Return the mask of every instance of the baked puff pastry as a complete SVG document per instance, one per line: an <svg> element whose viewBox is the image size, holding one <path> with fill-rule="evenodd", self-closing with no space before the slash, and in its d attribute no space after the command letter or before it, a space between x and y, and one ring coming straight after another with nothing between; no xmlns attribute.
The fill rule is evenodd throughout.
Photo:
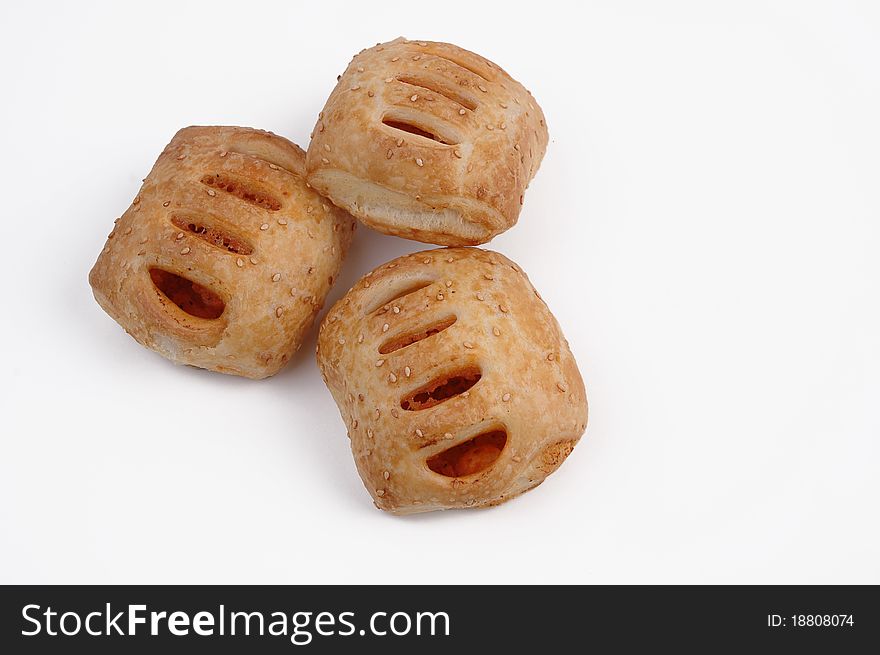
<svg viewBox="0 0 880 655"><path fill-rule="evenodd" d="M269 132L237 127L188 127L178 132L160 156L128 210L118 220L88 278L97 301L136 341L175 362L257 379L275 374L300 346L304 334L318 312L347 251L356 221L309 189L304 180L305 153L294 144Z"/></svg>
<svg viewBox="0 0 880 655"><path fill-rule="evenodd" d="M345 421L358 471L378 507L400 515L452 508L484 507L499 504L540 484L568 456L586 428L588 410L583 380L558 324L525 275L513 262L498 253L472 248L452 248L426 251L398 258L365 275L330 311L320 327L317 355L319 367Z"/></svg>
<svg viewBox="0 0 880 655"><path fill-rule="evenodd" d="M381 232L439 245L473 245L484 243L512 226L517 221L526 187L538 169L549 139L542 110L524 87L491 61L451 44L399 39L362 51L351 61L319 116L306 159L309 184L369 226Z"/></svg>

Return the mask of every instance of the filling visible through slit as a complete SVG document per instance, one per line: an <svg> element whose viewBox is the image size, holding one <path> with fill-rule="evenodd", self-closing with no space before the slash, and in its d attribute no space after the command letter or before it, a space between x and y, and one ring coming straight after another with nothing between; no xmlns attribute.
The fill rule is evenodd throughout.
<svg viewBox="0 0 880 655"><path fill-rule="evenodd" d="M474 474L489 468L500 456L506 444L507 438L506 430L496 429L489 432L483 433L444 451L434 455L427 459L426 463L429 469L438 474L449 477L462 477Z"/></svg>
<svg viewBox="0 0 880 655"><path fill-rule="evenodd" d="M425 339L441 332L455 323L458 317L454 316L449 316L428 326L417 331L408 333L394 337L383 344L379 349L379 354L388 354Z"/></svg>
<svg viewBox="0 0 880 655"><path fill-rule="evenodd" d="M195 317L209 319L216 319L222 314L225 308L225 303L217 294L203 286L185 278L159 268L151 268L149 272L152 281L156 288L183 311Z"/></svg>
<svg viewBox="0 0 880 655"><path fill-rule="evenodd" d="M204 175L201 179L201 183L228 193L242 200L271 211L277 211L281 209L281 203L277 198L247 182L219 173Z"/></svg>
<svg viewBox="0 0 880 655"><path fill-rule="evenodd" d="M455 145L454 140L446 138L428 131L411 123L390 118L383 118L383 124L394 129L398 130L426 138L445 145Z"/></svg>
<svg viewBox="0 0 880 655"><path fill-rule="evenodd" d="M235 254L250 255L253 251L253 247L243 240L216 228L204 225L196 219L190 219L176 215L171 218L171 223L182 230L187 230L210 244Z"/></svg>
<svg viewBox="0 0 880 655"><path fill-rule="evenodd" d="M428 409L467 391L475 385L481 378L481 370L476 367L468 367L439 376L421 388L414 391L403 398L400 403L402 409L409 411L416 411Z"/></svg>

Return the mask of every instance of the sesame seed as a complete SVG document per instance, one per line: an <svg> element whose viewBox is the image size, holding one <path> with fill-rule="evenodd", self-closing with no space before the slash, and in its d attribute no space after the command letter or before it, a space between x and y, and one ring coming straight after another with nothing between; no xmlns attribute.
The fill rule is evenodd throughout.
<svg viewBox="0 0 880 655"><path fill-rule="evenodd" d="M460 116L461 115L465 115L466 114L466 110L463 108L462 107L459 111Z"/></svg>
<svg viewBox="0 0 880 655"><path fill-rule="evenodd" d="M364 68L362 66L358 66L357 69L358 72L362 73L364 72Z"/></svg>
<svg viewBox="0 0 880 655"><path fill-rule="evenodd" d="M325 165L330 163L328 159L326 157L322 157L321 161L322 161L323 165L324 163Z"/></svg>
<svg viewBox="0 0 880 655"><path fill-rule="evenodd" d="M416 435L421 438L424 436L422 430L420 429L416 429Z"/></svg>
<svg viewBox="0 0 880 655"><path fill-rule="evenodd" d="M515 150L518 151L520 150L520 148L519 144L515 144L514 147Z"/></svg>
<svg viewBox="0 0 880 655"><path fill-rule="evenodd" d="M397 306L393 306L392 310L394 314L399 314L400 312L400 308Z"/></svg>
<svg viewBox="0 0 880 655"><path fill-rule="evenodd" d="M393 156L393 151L392 149L388 149L386 153L386 159L391 159Z"/></svg>
<svg viewBox="0 0 880 655"><path fill-rule="evenodd" d="M274 282L278 282L281 278L281 274L279 273L275 273L272 277L272 281Z"/></svg>
<svg viewBox="0 0 880 655"><path fill-rule="evenodd" d="M501 334L501 332L499 328L497 327L493 327L493 334L496 336L500 336Z"/></svg>
<svg viewBox="0 0 880 655"><path fill-rule="evenodd" d="M240 258L238 258L236 262L237 266L239 267L243 267L244 265L244 261Z"/></svg>
<svg viewBox="0 0 880 655"><path fill-rule="evenodd" d="M399 413L397 409L392 407L391 414L394 418L399 418Z"/></svg>
<svg viewBox="0 0 880 655"><path fill-rule="evenodd" d="M418 100L418 96L417 94L413 94L410 98L411 101L414 102Z"/></svg>
<svg viewBox="0 0 880 655"><path fill-rule="evenodd" d="M471 342L465 341L463 344L466 349L473 349L474 347L474 346Z"/></svg>
<svg viewBox="0 0 880 655"><path fill-rule="evenodd" d="M503 304L499 304L499 308L502 313L508 313L509 309Z"/></svg>
<svg viewBox="0 0 880 655"><path fill-rule="evenodd" d="M512 459L514 462L518 462L517 463L522 461L522 458L519 456L513 456Z"/></svg>
<svg viewBox="0 0 880 655"><path fill-rule="evenodd" d="M437 300L440 301L444 300L444 296L442 293L438 293L437 296Z"/></svg>
<svg viewBox="0 0 880 655"><path fill-rule="evenodd" d="M277 307L275 311L276 317L281 317L281 316L283 312L283 308L279 306L280 307Z"/></svg>
<svg viewBox="0 0 880 655"><path fill-rule="evenodd" d="M562 384L560 383L556 383L556 386L560 392L565 392L567 391L566 387Z"/></svg>
<svg viewBox="0 0 880 655"><path fill-rule="evenodd" d="M364 337L363 333L360 333L357 339L357 343L359 344L363 342L364 338Z"/></svg>
<svg viewBox="0 0 880 655"><path fill-rule="evenodd" d="M494 280L494 278L491 274L487 273L482 276L487 280Z"/></svg>
<svg viewBox="0 0 880 655"><path fill-rule="evenodd" d="M331 146L328 144L324 144L324 147L327 152L331 152Z"/></svg>
<svg viewBox="0 0 880 655"><path fill-rule="evenodd" d="M223 158L227 156L228 152L228 151L225 150L220 153L220 157Z"/></svg>
<svg viewBox="0 0 880 655"><path fill-rule="evenodd" d="M374 97L374 93L371 89L369 92L368 90L368 97Z"/></svg>
<svg viewBox="0 0 880 655"><path fill-rule="evenodd" d="M381 367L385 362L385 360L384 359L380 359L376 361L376 367Z"/></svg>
<svg viewBox="0 0 880 655"><path fill-rule="evenodd" d="M484 297L482 293L478 292L477 294L476 292L476 297L479 301L483 301L484 299Z"/></svg>
<svg viewBox="0 0 880 655"><path fill-rule="evenodd" d="M418 61L421 57L421 55L416 55L412 57L413 62L414 61Z"/></svg>
<svg viewBox="0 0 880 655"><path fill-rule="evenodd" d="M339 345L343 345L345 344L345 340L344 337L340 337L338 340Z"/></svg>
<svg viewBox="0 0 880 655"><path fill-rule="evenodd" d="M368 438L372 439L374 437L374 433L372 429L368 428L367 430L367 434Z"/></svg>
<svg viewBox="0 0 880 655"><path fill-rule="evenodd" d="M184 238L184 236L185 236L183 232L179 232L176 236L176 240L180 240ZM126 234L130 233L131 229L132 228L128 228L128 229L125 234Z"/></svg>
<svg viewBox="0 0 880 655"><path fill-rule="evenodd" d="M250 260L251 264L256 265L258 262L256 258L255 257L251 257Z"/></svg>
<svg viewBox="0 0 880 655"><path fill-rule="evenodd" d="M361 88L360 85L353 85L351 88L351 90L359 90Z"/></svg>
<svg viewBox="0 0 880 655"><path fill-rule="evenodd" d="M503 393L502 400L503 402L507 402L509 401L511 397L510 393L505 393L504 395Z"/></svg>
<svg viewBox="0 0 880 655"><path fill-rule="evenodd" d="M384 333L388 331L389 327L389 323L385 323L382 328L382 332Z"/></svg>
<svg viewBox="0 0 880 655"><path fill-rule="evenodd" d="M387 83L389 83L393 81L393 78L389 77L385 79L386 84Z"/></svg>
<svg viewBox="0 0 880 655"><path fill-rule="evenodd" d="M185 154L181 154L175 159L180 160L181 160L185 159L186 155Z"/></svg>
<svg viewBox="0 0 880 655"><path fill-rule="evenodd" d="M411 370L409 366L406 366L404 370L405 375L406 377L410 377L411 373Z"/></svg>
<svg viewBox="0 0 880 655"><path fill-rule="evenodd" d="M356 430L359 424L359 423L357 419L355 419L352 424L352 428Z"/></svg>
<svg viewBox="0 0 880 655"><path fill-rule="evenodd" d="M390 373L388 378L391 383L395 383L397 381L397 377L394 373Z"/></svg>
<svg viewBox="0 0 880 655"><path fill-rule="evenodd" d="M282 218L277 220L278 224L284 226L288 224L288 223L287 219Z"/></svg>
<svg viewBox="0 0 880 655"><path fill-rule="evenodd" d="M185 255L187 254L192 250L188 247L184 247L181 251L182 252L179 254Z"/></svg>
<svg viewBox="0 0 880 655"><path fill-rule="evenodd" d="M377 407L375 410L376 419L379 419L381 415L380 411ZM372 435L369 436L372 438Z"/></svg>
<svg viewBox="0 0 880 655"><path fill-rule="evenodd" d="M397 147L401 147L404 143L405 142L403 138L399 138L396 142Z"/></svg>
<svg viewBox="0 0 880 655"><path fill-rule="evenodd" d="M458 158L462 158L462 155L460 151L456 149L453 151L454 156Z"/></svg>
<svg viewBox="0 0 880 655"><path fill-rule="evenodd" d="M395 62L399 61L400 57L398 56L396 56L391 59L391 62Z"/></svg>
<svg viewBox="0 0 880 655"><path fill-rule="evenodd" d="M430 264L432 260L431 259L430 257L423 259L423 264Z"/></svg>
<svg viewBox="0 0 880 655"><path fill-rule="evenodd" d="M270 163L269 166L270 169L275 170L280 170L280 167L273 163Z"/></svg>
<svg viewBox="0 0 880 655"><path fill-rule="evenodd" d="M416 162L419 167L422 167L424 164L423 160L420 158L416 158Z"/></svg>
<svg viewBox="0 0 880 655"><path fill-rule="evenodd" d="M390 477L390 472L386 470L383 472L383 476L385 480L388 480Z"/></svg>
<svg viewBox="0 0 880 655"><path fill-rule="evenodd" d="M377 489L376 492L377 495L381 497L385 495L385 490L383 489Z"/></svg>
<svg viewBox="0 0 880 655"><path fill-rule="evenodd" d="M448 288L452 286L453 284L451 280L447 280L445 283L446 287Z"/></svg>
<svg viewBox="0 0 880 655"><path fill-rule="evenodd" d="M503 108L506 109L508 108L508 105L502 102L498 104Z"/></svg>
<svg viewBox="0 0 880 655"><path fill-rule="evenodd" d="M269 229L269 225L268 223L264 223L260 226L260 230L264 231Z"/></svg>
<svg viewBox="0 0 880 655"><path fill-rule="evenodd" d="M212 189L207 189L207 193L210 197L214 197L216 196L216 192Z"/></svg>
<svg viewBox="0 0 880 655"><path fill-rule="evenodd" d="M163 207L168 207L170 205L170 201L167 201L163 202Z"/></svg>
<svg viewBox="0 0 880 655"><path fill-rule="evenodd" d="M494 130L494 126L491 124L487 124L486 127L489 131Z"/></svg>
<svg viewBox="0 0 880 655"><path fill-rule="evenodd" d="M447 432L444 434L444 438L448 440L450 440L454 438L453 434L449 432Z"/></svg>
<svg viewBox="0 0 880 655"><path fill-rule="evenodd" d="M555 357L555 354L551 352L547 356L547 360L550 361L554 361Z"/></svg>
<svg viewBox="0 0 880 655"><path fill-rule="evenodd" d="M320 123L319 126L318 130L319 132L323 132L325 128L323 123Z"/></svg>

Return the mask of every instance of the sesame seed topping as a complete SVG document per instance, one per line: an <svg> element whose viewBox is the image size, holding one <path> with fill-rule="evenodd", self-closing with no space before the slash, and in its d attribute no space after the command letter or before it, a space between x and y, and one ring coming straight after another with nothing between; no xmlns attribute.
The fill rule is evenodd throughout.
<svg viewBox="0 0 880 655"><path fill-rule="evenodd" d="M396 56L391 59L391 62L395 62L399 61L400 57L398 56Z"/></svg>
<svg viewBox="0 0 880 655"><path fill-rule="evenodd" d="M448 280L445 282L445 286L448 288L452 286L453 284L454 283L450 280Z"/></svg>
<svg viewBox="0 0 880 655"><path fill-rule="evenodd" d="M412 57L413 62L414 61L418 61L421 57L421 55L416 55Z"/></svg>
<svg viewBox="0 0 880 655"><path fill-rule="evenodd" d="M425 164L424 163L422 159L420 158L416 158L416 164L421 167Z"/></svg>
<svg viewBox="0 0 880 655"><path fill-rule="evenodd" d="M547 360L550 361L554 361L555 357L555 354L551 352L547 356Z"/></svg>
<svg viewBox="0 0 880 655"><path fill-rule="evenodd" d="M239 267L243 267L244 265L244 261L240 258L238 258L236 262L237 266Z"/></svg>
<svg viewBox="0 0 880 655"><path fill-rule="evenodd" d="M389 77L385 79L386 84L387 83L389 83L393 81L393 78Z"/></svg>
<svg viewBox="0 0 880 655"><path fill-rule="evenodd" d="M437 300L440 301L444 300L444 296L442 293L438 293L437 296Z"/></svg>
<svg viewBox="0 0 880 655"><path fill-rule="evenodd" d="M502 102L499 103L499 104L502 108L507 109L508 107L508 105Z"/></svg>
<svg viewBox="0 0 880 655"><path fill-rule="evenodd" d="M410 377L411 373L411 370L409 366L406 366L404 370L405 375L406 377Z"/></svg>
<svg viewBox="0 0 880 655"><path fill-rule="evenodd" d="M487 273L482 276L487 280L494 280L494 278L491 274Z"/></svg>
<svg viewBox="0 0 880 655"><path fill-rule="evenodd" d="M393 151L392 149L388 149L386 153L386 159L391 159L393 156Z"/></svg>
<svg viewBox="0 0 880 655"><path fill-rule="evenodd" d="M398 306L394 306L393 305L392 310L394 314L398 314L400 313L400 309Z"/></svg>
<svg viewBox="0 0 880 655"><path fill-rule="evenodd" d="M167 201L163 202L163 207L168 207L170 205L170 201Z"/></svg>
<svg viewBox="0 0 880 655"><path fill-rule="evenodd" d="M461 115L465 115L466 114L466 110L463 108L462 107L459 111L460 116Z"/></svg>
<svg viewBox="0 0 880 655"><path fill-rule="evenodd" d="M250 260L251 264L256 265L258 262L256 258L254 257L250 257Z"/></svg>
<svg viewBox="0 0 880 655"><path fill-rule="evenodd" d="M283 307L279 306L280 307L277 307L275 311L276 317L281 317L281 316L283 313Z"/></svg>
<svg viewBox="0 0 880 655"><path fill-rule="evenodd" d="M364 337L363 333L360 333L357 339L357 343L359 344L363 342L364 338Z"/></svg>
<svg viewBox="0 0 880 655"><path fill-rule="evenodd" d="M376 492L376 494L380 497L384 496L385 494L385 490L383 489L377 489Z"/></svg>
<svg viewBox="0 0 880 655"><path fill-rule="evenodd" d="M476 297L479 301L483 301L484 299L484 297L482 293L478 292L476 293Z"/></svg>
<svg viewBox="0 0 880 655"><path fill-rule="evenodd" d="M214 197L216 196L216 192L212 189L207 189L207 193L210 197Z"/></svg>
<svg viewBox="0 0 880 655"><path fill-rule="evenodd" d="M374 437L374 433L372 429L368 428L367 430L367 434L368 438L372 439ZM379 411L377 410L376 410L377 412Z"/></svg>
<svg viewBox="0 0 880 655"><path fill-rule="evenodd" d="M499 304L499 308L502 313L508 313L509 309L503 304Z"/></svg>
<svg viewBox="0 0 880 655"><path fill-rule="evenodd" d="M382 332L384 333L388 331L389 327L390 327L388 323L385 323L382 328Z"/></svg>
<svg viewBox="0 0 880 655"><path fill-rule="evenodd" d="M417 436L421 438L424 436L422 430L420 429L416 429L415 431Z"/></svg>
<svg viewBox="0 0 880 655"><path fill-rule="evenodd" d="M403 138L399 138L396 142L397 147L401 147L404 143L405 142Z"/></svg>
<svg viewBox="0 0 880 655"><path fill-rule="evenodd" d="M331 147L330 145L325 143L324 146L324 147L327 152L331 152Z"/></svg>
<svg viewBox="0 0 880 655"><path fill-rule="evenodd" d="M371 89L369 92L368 90L368 97L374 97L374 93Z"/></svg>
<svg viewBox="0 0 880 655"><path fill-rule="evenodd" d="M288 224L288 223L287 219L281 218L277 220L278 224L284 226Z"/></svg>
<svg viewBox="0 0 880 655"><path fill-rule="evenodd" d="M496 336L500 336L501 334L501 332L499 328L497 327L493 327L493 334Z"/></svg>
<svg viewBox="0 0 880 655"><path fill-rule="evenodd" d="M465 341L463 344L466 349L473 349L474 347L473 343L469 342L470 341Z"/></svg>
<svg viewBox="0 0 880 655"><path fill-rule="evenodd" d="M494 130L494 126L491 124L487 124L486 127L489 131Z"/></svg>
<svg viewBox="0 0 880 655"><path fill-rule="evenodd" d="M383 476L385 480L388 480L390 477L390 472L386 470L383 472Z"/></svg>
<svg viewBox="0 0 880 655"><path fill-rule="evenodd" d="M447 433L444 433L444 438L448 440L450 440L454 438L453 434L449 432L445 432Z"/></svg>
<svg viewBox="0 0 880 655"><path fill-rule="evenodd" d="M280 170L280 167L277 165L273 163L270 163L269 166L270 169L275 170Z"/></svg>
<svg viewBox="0 0 880 655"><path fill-rule="evenodd" d="M323 132L325 128L323 123L320 123L319 126L318 130L319 132Z"/></svg>
<svg viewBox="0 0 880 655"><path fill-rule="evenodd" d="M380 359L376 361L376 367L381 367L385 362L385 360L384 359Z"/></svg>
<svg viewBox="0 0 880 655"><path fill-rule="evenodd" d="M397 381L397 377L394 373L390 373L388 378L391 383L395 383Z"/></svg>
<svg viewBox="0 0 880 655"><path fill-rule="evenodd" d="M344 337L340 337L338 340L339 345L343 345L345 344L345 340Z"/></svg>
<svg viewBox="0 0 880 655"><path fill-rule="evenodd" d="M430 264L432 260L431 259L430 257L423 259L423 264Z"/></svg>
<svg viewBox="0 0 880 655"><path fill-rule="evenodd" d="M180 160L181 160L185 159L186 155L185 154L181 154L175 159Z"/></svg>
<svg viewBox="0 0 880 655"><path fill-rule="evenodd" d="M399 413L397 409L392 407L391 414L394 418L399 418Z"/></svg>
<svg viewBox="0 0 880 655"><path fill-rule="evenodd" d="M324 163L325 165L330 163L328 159L326 157L322 157L321 161L322 161L323 165Z"/></svg>
<svg viewBox="0 0 880 655"><path fill-rule="evenodd" d="M562 384L560 383L556 383L556 385L557 389L561 392L565 392L567 391L566 387Z"/></svg>
<svg viewBox="0 0 880 655"><path fill-rule="evenodd" d="M515 462L521 462L522 460L523 459L519 456L513 456L512 459Z"/></svg>
<svg viewBox="0 0 880 655"><path fill-rule="evenodd" d="M410 98L411 101L414 102L418 100L418 96L417 94L413 94Z"/></svg>
<svg viewBox="0 0 880 655"><path fill-rule="evenodd" d="M273 282L278 282L281 278L281 274L279 273L275 273L271 278Z"/></svg>
<svg viewBox="0 0 880 655"><path fill-rule="evenodd" d="M264 223L260 226L260 230L264 231L269 229L269 225L268 223Z"/></svg>
<svg viewBox="0 0 880 655"><path fill-rule="evenodd" d="M483 92L487 92L487 89L482 85L478 85L478 89Z"/></svg>
<svg viewBox="0 0 880 655"><path fill-rule="evenodd" d="M502 400L503 402L507 402L509 401L511 397L510 393L505 393L504 395L503 393Z"/></svg>
<svg viewBox="0 0 880 655"><path fill-rule="evenodd" d="M358 66L357 69L358 72L362 73L364 72L364 68L362 66Z"/></svg>
<svg viewBox="0 0 880 655"><path fill-rule="evenodd" d="M456 148L453 152L454 156L458 158L462 158L462 156L461 152L457 149Z"/></svg>
<svg viewBox="0 0 880 655"><path fill-rule="evenodd" d="M361 88L359 84L358 84L351 86L351 90L358 90Z"/></svg>
<svg viewBox="0 0 880 655"><path fill-rule="evenodd" d="M377 407L375 410L376 419L379 419L381 415L381 413L379 409ZM372 435L368 435L371 437L372 439Z"/></svg>
<svg viewBox="0 0 880 655"><path fill-rule="evenodd" d="M228 152L228 151L225 150L220 153L220 157L223 158L227 156Z"/></svg>

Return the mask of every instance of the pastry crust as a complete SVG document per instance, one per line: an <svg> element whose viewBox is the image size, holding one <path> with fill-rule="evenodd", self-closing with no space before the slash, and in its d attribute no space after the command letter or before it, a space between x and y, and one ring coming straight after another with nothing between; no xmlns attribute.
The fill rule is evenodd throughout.
<svg viewBox="0 0 880 655"><path fill-rule="evenodd" d="M398 514L496 505L538 485L563 462L585 430L588 411L583 379L558 324L521 269L499 253L473 248L449 248L421 252L395 259L363 277L330 311L320 327L317 355L320 371L346 423L357 468L377 507Z"/></svg>
<svg viewBox="0 0 880 655"><path fill-rule="evenodd" d="M307 174L311 185L372 228L390 234L439 245L474 245L486 242L516 223L526 187L539 167L549 138L542 110L528 91L497 65L469 51L447 43L399 39L367 49L356 55L342 76L318 118L307 156Z"/></svg>
<svg viewBox="0 0 880 655"><path fill-rule="evenodd" d="M304 334L319 311L348 248L356 221L307 187L303 177L305 152L292 143L269 132L239 127L190 127L180 130L163 151L128 210L118 220L88 278L97 301L136 341L175 362L257 379L275 374L300 346Z"/></svg>

